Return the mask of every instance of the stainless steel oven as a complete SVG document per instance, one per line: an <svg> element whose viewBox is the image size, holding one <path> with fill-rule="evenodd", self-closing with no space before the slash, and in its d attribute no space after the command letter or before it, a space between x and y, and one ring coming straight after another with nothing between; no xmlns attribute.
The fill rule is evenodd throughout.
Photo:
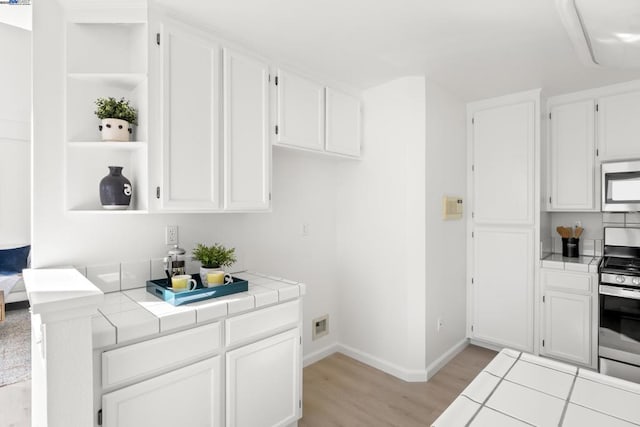
<svg viewBox="0 0 640 427"><path fill-rule="evenodd" d="M601 373L618 377L640 383L640 229L632 228L607 228L605 230L605 243L603 259L600 266L599 305L599 368Z"/></svg>

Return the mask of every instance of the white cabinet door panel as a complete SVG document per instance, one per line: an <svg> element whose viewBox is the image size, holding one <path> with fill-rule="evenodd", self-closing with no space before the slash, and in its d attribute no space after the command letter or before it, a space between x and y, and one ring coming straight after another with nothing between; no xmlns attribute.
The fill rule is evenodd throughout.
<svg viewBox="0 0 640 427"><path fill-rule="evenodd" d="M224 208L233 210L254 209L265 209L269 208L270 172L270 149L268 129L269 123L268 82L269 74L268 65L262 62L224 48L223 62L224 66L224 154L225 185Z"/></svg>
<svg viewBox="0 0 640 427"><path fill-rule="evenodd" d="M163 148L162 152L163 178L161 193L162 209L215 209L219 207L219 131L218 122L220 47L210 41L191 34L185 30L165 23L162 27L162 89L163 121L162 134Z"/></svg>
<svg viewBox="0 0 640 427"><path fill-rule="evenodd" d="M187 426L209 426L216 427L221 425L221 402L220 355L206 360L104 395L102 399L103 423L104 427L136 427L145 426L164 427Z"/></svg>
<svg viewBox="0 0 640 427"><path fill-rule="evenodd" d="M278 72L277 101L277 121L278 131L276 137L276 143L288 145L315 150L324 150L324 131L325 127L324 104L324 87L317 83L279 68Z"/></svg>
<svg viewBox="0 0 640 427"><path fill-rule="evenodd" d="M534 276L533 261L533 231L529 229L515 228L477 227L474 231L473 243L474 247L473 302L473 337L493 343L525 351L533 351L533 280Z"/></svg>
<svg viewBox="0 0 640 427"><path fill-rule="evenodd" d="M582 295L546 290L544 306L544 345L541 351L547 355L582 364L591 365L592 346L591 341L592 332L591 327L591 303L592 295Z"/></svg>
<svg viewBox="0 0 640 427"><path fill-rule="evenodd" d="M598 99L598 136L599 158L602 161L618 159L640 158L640 144L638 140L640 133L640 91L636 91L603 97Z"/></svg>
<svg viewBox="0 0 640 427"><path fill-rule="evenodd" d="M474 182L473 187L474 219L477 224L510 224L533 225L534 200L535 118L535 102L527 102L478 111L474 114L473 135Z"/></svg>
<svg viewBox="0 0 640 427"><path fill-rule="evenodd" d="M552 106L551 111L550 135L551 139L550 161L551 165L551 208L561 210L592 210L596 208L595 185L595 104L593 100L587 100L574 103Z"/></svg>
<svg viewBox="0 0 640 427"><path fill-rule="evenodd" d="M360 156L361 112L361 108L359 99L350 95L335 90L330 88L326 88L326 151L341 154L352 156Z"/></svg>
<svg viewBox="0 0 640 427"><path fill-rule="evenodd" d="M226 354L226 418L228 427L282 426L290 425L300 417L300 389L301 371L299 331L297 328L277 335L237 349Z"/></svg>

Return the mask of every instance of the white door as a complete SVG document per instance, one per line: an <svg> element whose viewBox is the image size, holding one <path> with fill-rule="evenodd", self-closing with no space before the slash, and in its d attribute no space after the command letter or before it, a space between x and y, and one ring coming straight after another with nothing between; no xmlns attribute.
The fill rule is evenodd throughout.
<svg viewBox="0 0 640 427"><path fill-rule="evenodd" d="M566 104L552 106L550 110L550 178L551 188L550 201L552 209L563 210L596 210L595 183L595 104L593 100L587 100Z"/></svg>
<svg viewBox="0 0 640 427"><path fill-rule="evenodd" d="M298 328L280 334L234 350L226 354L226 418L228 427L251 427L286 426L297 420L301 412L301 380L300 335Z"/></svg>
<svg viewBox="0 0 640 427"><path fill-rule="evenodd" d="M326 151L355 157L360 156L361 124L361 104L358 98L330 88L326 88L326 143L325 147Z"/></svg>
<svg viewBox="0 0 640 427"><path fill-rule="evenodd" d="M533 348L533 293L534 289L533 244L533 233L531 229L518 228L476 227L474 231L473 244L474 257L473 262L474 267L472 291L473 305L472 337L498 345L531 352Z"/></svg>
<svg viewBox="0 0 640 427"><path fill-rule="evenodd" d="M599 160L604 161L608 160L636 158L640 157L640 143L637 142L640 133L640 91L626 93L608 96L598 99L598 138Z"/></svg>
<svg viewBox="0 0 640 427"><path fill-rule="evenodd" d="M473 117L473 187L474 219L475 223L533 225L535 172L534 174L535 146L535 105L533 101L477 111Z"/></svg>
<svg viewBox="0 0 640 427"><path fill-rule="evenodd" d="M207 39L196 36L183 28L163 23L162 28L162 80L162 184L160 190L161 208L171 210L210 210L219 208L220 177L219 130L219 87L220 47Z"/></svg>
<svg viewBox="0 0 640 427"><path fill-rule="evenodd" d="M269 139L269 118L268 87L269 71L266 63L225 48L223 57L224 107L224 171L225 181L224 208L232 210L254 210L267 209L269 205L271 153Z"/></svg>
<svg viewBox="0 0 640 427"><path fill-rule="evenodd" d="M591 365L591 338L592 334L591 325L591 295L580 295L547 290L544 299L544 331L542 353L546 355L586 365Z"/></svg>
<svg viewBox="0 0 640 427"><path fill-rule="evenodd" d="M292 73L279 69L277 75L277 98L276 143L315 150L323 150L324 146L325 111L324 106L324 87L318 83Z"/></svg>
<svg viewBox="0 0 640 427"><path fill-rule="evenodd" d="M108 427L136 427L145 426L164 427L187 426L209 426L216 427L221 425L221 401L220 356L214 357L107 394L102 396L103 426Z"/></svg>

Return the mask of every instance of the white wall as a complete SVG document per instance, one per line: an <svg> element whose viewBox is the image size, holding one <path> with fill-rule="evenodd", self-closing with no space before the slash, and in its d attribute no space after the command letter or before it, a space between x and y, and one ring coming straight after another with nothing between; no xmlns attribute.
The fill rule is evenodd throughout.
<svg viewBox="0 0 640 427"><path fill-rule="evenodd" d="M466 311L466 223L465 218L458 220L442 220L442 196L459 196L463 198L466 208L466 105L440 86L427 80L426 85L426 275L427 288L426 305L426 362L431 375L431 371L439 367L436 361L465 339ZM443 325L439 333L437 329L437 319L442 319Z"/></svg>
<svg viewBox="0 0 640 427"><path fill-rule="evenodd" d="M244 224L246 257L246 261L254 270L303 282L307 285L307 294L304 300L303 347L307 363L313 361L315 353L331 347L338 341L339 322L337 309L340 292L336 287L336 202L335 193L337 182L334 170L339 162L345 162L353 166L357 161L343 160L282 148L274 148L273 155L272 214L248 214ZM312 341L312 319L329 314L329 335ZM303 224L307 224L308 235L302 235Z"/></svg>
<svg viewBox="0 0 640 427"><path fill-rule="evenodd" d="M362 160L356 164L342 164L338 166L337 209L336 229L337 233L338 301L340 308L340 340L346 350L373 365L406 379L419 379L425 375L425 272L424 267L425 247L424 195L425 121L425 85L423 77L406 77L364 91L364 143Z"/></svg>
<svg viewBox="0 0 640 427"><path fill-rule="evenodd" d="M0 23L0 57L4 59L0 68L0 247L26 243L30 241L29 201L30 187L30 137L29 133L31 106L31 33L26 30Z"/></svg>

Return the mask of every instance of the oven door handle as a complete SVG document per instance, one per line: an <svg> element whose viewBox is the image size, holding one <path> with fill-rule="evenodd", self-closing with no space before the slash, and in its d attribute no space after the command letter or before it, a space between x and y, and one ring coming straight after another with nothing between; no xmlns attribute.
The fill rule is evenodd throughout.
<svg viewBox="0 0 640 427"><path fill-rule="evenodd" d="M610 296L640 300L640 289L635 289L625 288L613 286L603 285L599 285L599 293L602 295L606 295Z"/></svg>

